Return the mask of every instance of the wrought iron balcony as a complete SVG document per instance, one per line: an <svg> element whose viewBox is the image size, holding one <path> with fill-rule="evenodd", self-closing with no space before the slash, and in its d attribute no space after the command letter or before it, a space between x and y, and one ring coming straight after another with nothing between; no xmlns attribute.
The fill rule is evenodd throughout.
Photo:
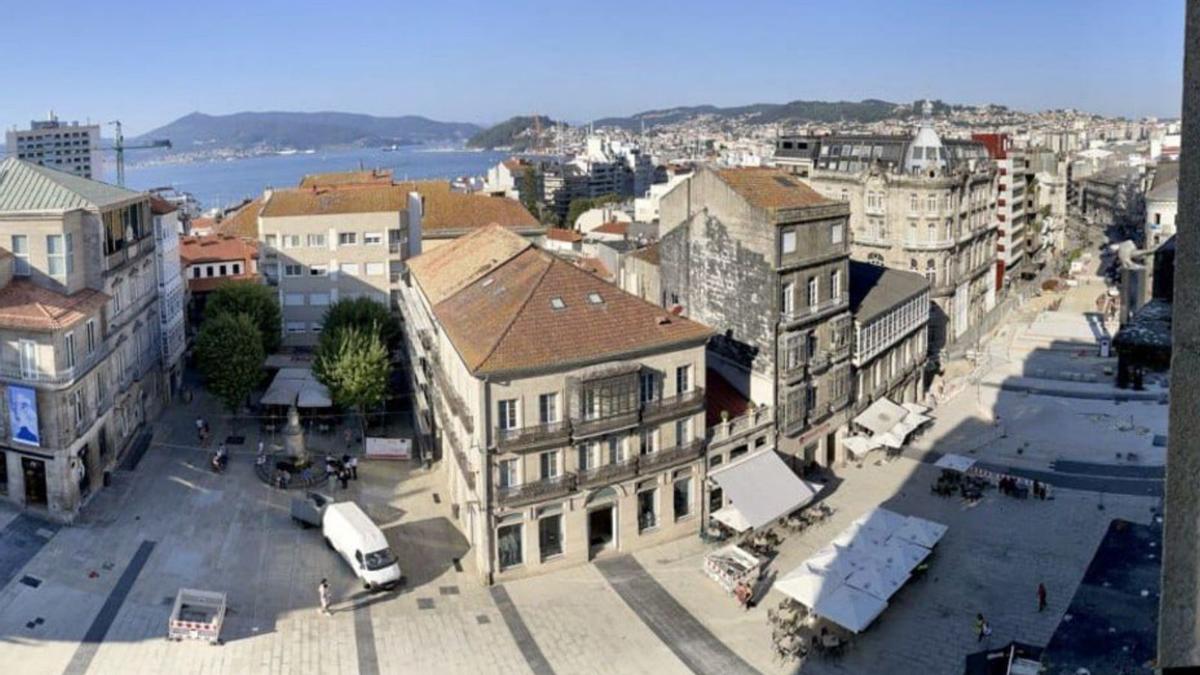
<svg viewBox="0 0 1200 675"><path fill-rule="evenodd" d="M705 444L703 439L696 439L683 445L640 456L638 460L640 474L649 473L703 457Z"/></svg>
<svg viewBox="0 0 1200 675"><path fill-rule="evenodd" d="M648 423L660 421L685 414L698 412L704 408L705 396L703 388L696 388L674 396L655 399L643 403L643 422Z"/></svg>
<svg viewBox="0 0 1200 675"><path fill-rule="evenodd" d="M570 426L564 421L559 421L509 429L495 428L496 446L501 450L529 449L559 445L564 445L568 442L570 435Z"/></svg>
<svg viewBox="0 0 1200 675"><path fill-rule="evenodd" d="M581 471L578 477L580 487L588 487L611 484L634 477L638 472L638 457L633 457L621 462L608 464Z"/></svg>
<svg viewBox="0 0 1200 675"><path fill-rule="evenodd" d="M639 421L640 414L638 410L633 410L628 412L602 417L580 418L572 419L571 424L573 432L573 436L577 439L588 437L636 426Z"/></svg>
<svg viewBox="0 0 1200 675"><path fill-rule="evenodd" d="M496 494L498 503L502 506L509 507L519 506L544 500L567 496L577 490L577 479L574 473L565 473L558 476L513 486L497 488Z"/></svg>

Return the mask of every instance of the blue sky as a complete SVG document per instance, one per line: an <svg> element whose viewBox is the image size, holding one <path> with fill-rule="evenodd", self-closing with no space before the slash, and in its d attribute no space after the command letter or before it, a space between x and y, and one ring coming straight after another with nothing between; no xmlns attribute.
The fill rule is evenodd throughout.
<svg viewBox="0 0 1200 675"><path fill-rule="evenodd" d="M1103 114L1178 116L1181 92L1184 0L1017 0L776 2L695 0L684 2L457 1L428 3L364 0L329 2L229 0L150 1L136 0L65 0L51 3L11 2L5 8L5 44L6 57L0 67L0 126L23 125L53 107L63 119L124 120L129 133L141 133L191 111L226 113L247 110L340 110L385 115L418 114L444 120L488 123L532 111L575 122L677 105L881 98L900 102L926 97L969 103L995 102L1026 110L1071 106Z"/></svg>

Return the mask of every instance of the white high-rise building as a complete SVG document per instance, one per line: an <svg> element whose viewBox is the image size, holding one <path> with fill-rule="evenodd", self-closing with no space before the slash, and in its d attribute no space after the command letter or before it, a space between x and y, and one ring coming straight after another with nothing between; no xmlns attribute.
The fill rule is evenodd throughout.
<svg viewBox="0 0 1200 675"><path fill-rule="evenodd" d="M89 179L100 180L102 166L99 125L81 125L77 122L60 122L51 110L47 120L30 122L30 129L25 130L11 129L6 132L6 151L9 156Z"/></svg>

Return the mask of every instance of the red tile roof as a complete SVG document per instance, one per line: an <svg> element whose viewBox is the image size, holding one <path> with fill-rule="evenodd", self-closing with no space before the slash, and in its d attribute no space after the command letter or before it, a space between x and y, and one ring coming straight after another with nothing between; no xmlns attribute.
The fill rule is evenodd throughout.
<svg viewBox="0 0 1200 675"><path fill-rule="evenodd" d="M258 258L258 242L226 235L210 235L206 236L187 236L180 239L180 256L184 266L199 263L229 261L246 261Z"/></svg>
<svg viewBox="0 0 1200 675"><path fill-rule="evenodd" d="M44 288L24 279L15 279L7 286L0 289L0 327L39 332L52 332L68 328L99 313L110 297L105 294L91 289L87 289L68 295Z"/></svg>
<svg viewBox="0 0 1200 675"><path fill-rule="evenodd" d="M786 209L837 203L826 198L788 173L779 169L754 167L724 169L715 171L718 177L753 206L765 209Z"/></svg>
<svg viewBox="0 0 1200 675"><path fill-rule="evenodd" d="M258 218L262 208L263 201L261 197L246 203L231 214L226 215L224 219L213 227L215 233L253 239L258 239Z"/></svg>
<svg viewBox="0 0 1200 675"><path fill-rule="evenodd" d="M546 235L548 239L571 243L579 243L583 238L581 234L574 230L563 228L550 228Z"/></svg>
<svg viewBox="0 0 1200 675"><path fill-rule="evenodd" d="M389 169L373 169L371 170L358 170L310 174L303 177L299 184L299 188L326 187L334 187L352 185L387 185L393 183L393 172Z"/></svg>
<svg viewBox="0 0 1200 675"><path fill-rule="evenodd" d="M623 237L628 235L629 222L609 221L594 229L593 232L608 234L619 235Z"/></svg>

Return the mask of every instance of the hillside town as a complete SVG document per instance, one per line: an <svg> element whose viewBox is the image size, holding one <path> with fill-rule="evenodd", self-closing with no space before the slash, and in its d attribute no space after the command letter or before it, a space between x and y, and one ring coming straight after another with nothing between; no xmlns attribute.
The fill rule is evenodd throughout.
<svg viewBox="0 0 1200 675"><path fill-rule="evenodd" d="M129 188L119 145L116 176L107 168L100 125L47 118L8 130L0 180L0 656L17 672L1051 673L1174 672L1160 640L1171 601L1170 527L1180 393L1176 280L1188 284L1186 219L1197 217L1185 182L1199 177L1182 147L1200 141L1196 119L1114 118L1068 108L1035 112L924 99L852 118L800 119L785 106L660 111L572 126L535 115L506 127L505 158L479 174L415 179L386 167L335 165L229 204L201 203L182 187Z"/></svg>

